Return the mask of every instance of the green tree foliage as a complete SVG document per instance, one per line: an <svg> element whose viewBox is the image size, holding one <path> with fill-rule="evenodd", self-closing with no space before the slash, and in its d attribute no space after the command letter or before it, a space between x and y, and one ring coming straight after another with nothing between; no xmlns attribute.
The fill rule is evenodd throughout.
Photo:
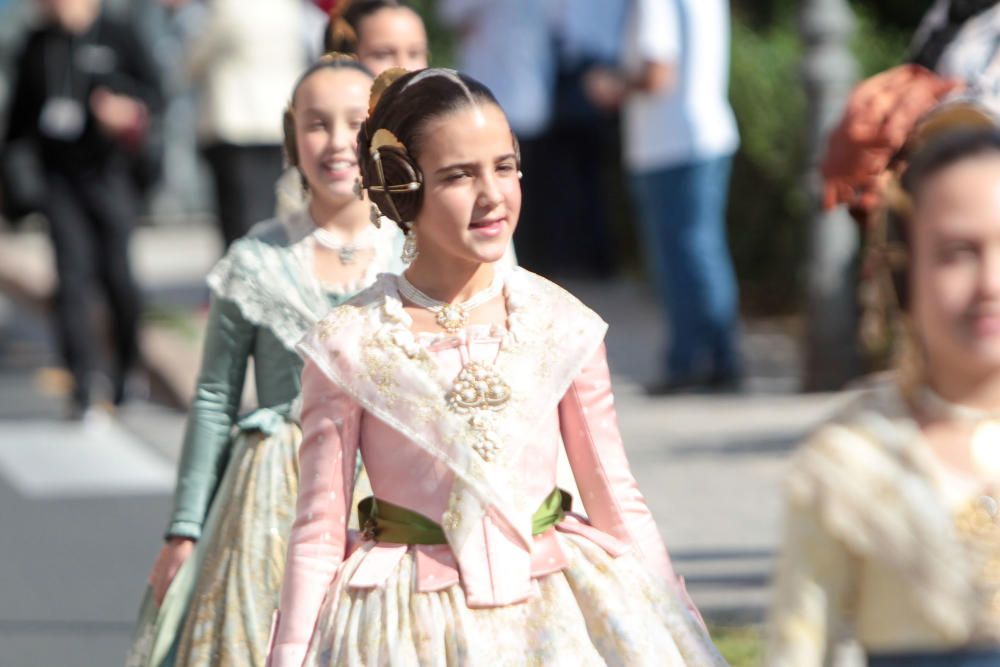
<svg viewBox="0 0 1000 667"><path fill-rule="evenodd" d="M453 54L454 42L454 36L450 30L441 24L436 15L435 0L410 0L409 4L421 15L427 28L429 42L431 54L431 62L432 66L450 67L454 66Z"/></svg>
<svg viewBox="0 0 1000 667"><path fill-rule="evenodd" d="M807 157L807 103L801 79L803 48L797 24L799 3L783 0L743 0L734 6L730 95L740 129L742 146L735 160L730 195L729 218L730 245L739 276L745 310L758 314L795 311L802 294L799 276L807 256L807 233L812 204L803 190ZM851 46L863 77L901 63L915 22L904 3L899 3L899 14L876 13L871 7L875 2L858 2L853 5L858 23Z"/></svg>

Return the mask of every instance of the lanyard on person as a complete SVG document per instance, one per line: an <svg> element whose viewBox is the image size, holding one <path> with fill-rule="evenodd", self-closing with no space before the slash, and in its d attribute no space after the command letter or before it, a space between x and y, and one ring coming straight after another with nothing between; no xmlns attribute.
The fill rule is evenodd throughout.
<svg viewBox="0 0 1000 667"><path fill-rule="evenodd" d="M87 85L86 77L76 71L75 62L76 54L85 47L90 33L98 29L96 25L81 36L70 34L65 42L65 57L62 62L62 69L55 48L64 40L57 40L50 37L43 41L42 57L45 80L45 100L39 119L39 130L43 136L56 140L67 142L74 142L82 136L86 123L86 115L85 100Z"/></svg>

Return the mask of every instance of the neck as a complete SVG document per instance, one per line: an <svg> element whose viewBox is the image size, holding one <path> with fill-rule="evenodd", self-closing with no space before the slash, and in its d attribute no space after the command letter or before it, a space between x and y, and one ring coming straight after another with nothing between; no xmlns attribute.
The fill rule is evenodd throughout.
<svg viewBox="0 0 1000 667"><path fill-rule="evenodd" d="M339 201L329 201L313 196L310 201L308 208L309 215L316 226L324 229L337 231L350 238L364 230L370 223L368 202L352 198Z"/></svg>
<svg viewBox="0 0 1000 667"><path fill-rule="evenodd" d="M467 300L477 293L489 287L494 279L494 266L490 263L477 263L447 258L436 258L422 251L405 272L405 276L413 286L431 298L449 303L461 302Z"/></svg>
<svg viewBox="0 0 1000 667"><path fill-rule="evenodd" d="M953 367L946 372L941 369L928 368L928 383L931 389L948 402L975 409L993 412L1000 411L1000 373L955 373Z"/></svg>

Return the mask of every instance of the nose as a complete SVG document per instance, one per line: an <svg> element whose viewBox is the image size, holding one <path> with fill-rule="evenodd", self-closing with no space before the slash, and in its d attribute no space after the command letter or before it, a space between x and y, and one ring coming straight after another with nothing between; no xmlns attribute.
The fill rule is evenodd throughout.
<svg viewBox="0 0 1000 667"><path fill-rule="evenodd" d="M984 254L981 265L980 272L980 290L983 296L993 298L1000 299L1000 246L994 245Z"/></svg>
<svg viewBox="0 0 1000 667"><path fill-rule="evenodd" d="M329 135L328 146L334 153L343 150L354 148L357 138L356 133L353 132L347 123L334 123Z"/></svg>
<svg viewBox="0 0 1000 667"><path fill-rule="evenodd" d="M477 204L484 209L492 209L497 207L503 200L503 195L500 189L498 179L496 175L491 172L483 176L480 180L480 189L477 198Z"/></svg>

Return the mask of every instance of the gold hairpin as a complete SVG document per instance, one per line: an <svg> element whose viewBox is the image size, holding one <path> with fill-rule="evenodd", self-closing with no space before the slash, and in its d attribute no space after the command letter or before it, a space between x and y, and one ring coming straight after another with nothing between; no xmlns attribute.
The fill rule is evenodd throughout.
<svg viewBox="0 0 1000 667"><path fill-rule="evenodd" d="M380 128L373 134L370 144L370 150L372 155L376 160L380 159L377 155L378 151L383 148L389 147L397 149L406 154L407 150L403 143L389 130L384 128Z"/></svg>
<svg viewBox="0 0 1000 667"><path fill-rule="evenodd" d="M382 165L380 149L391 148L399 151L405 155L409 155L405 146L389 129L381 128L374 133L370 145L370 153L375 163L381 184L369 186L369 190L391 193L404 193L418 190L421 186L420 181L412 181L407 183L387 186Z"/></svg>
<svg viewBox="0 0 1000 667"><path fill-rule="evenodd" d="M387 196L386 198L397 220L403 220L391 195L395 193L403 193L412 192L420 189L421 185L420 181L411 181L407 183L395 185L387 185L382 162L381 149L390 148L397 150L404 155L408 155L405 145L390 131L382 127L374 133L370 142L370 147L369 151L373 159L379 179L379 185L368 185L368 191L385 192Z"/></svg>

